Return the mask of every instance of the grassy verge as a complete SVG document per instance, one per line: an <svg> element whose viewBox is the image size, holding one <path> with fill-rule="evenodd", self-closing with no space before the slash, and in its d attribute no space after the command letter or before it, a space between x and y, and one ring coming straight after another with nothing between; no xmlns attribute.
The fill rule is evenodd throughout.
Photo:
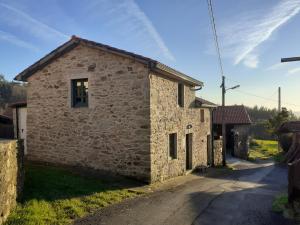
<svg viewBox="0 0 300 225"><path fill-rule="evenodd" d="M18 224L27 225L58 225L69 224L75 219L86 215L98 209L123 200L127 198L134 197L142 193L127 189L135 184L131 181L123 178L119 180L113 179L100 179L83 177L65 170L59 169L52 167L31 165L26 167L26 177L22 202L18 204L16 208L9 217L5 225L14 225Z"/></svg>
<svg viewBox="0 0 300 225"><path fill-rule="evenodd" d="M277 162L281 162L283 159L283 152L280 150L278 150L278 143L277 141L267 140L252 140L250 144L249 159L249 160L254 161L258 159L264 160L269 159L273 159Z"/></svg>
<svg viewBox="0 0 300 225"><path fill-rule="evenodd" d="M285 194L280 194L282 195L278 195L275 199L272 205L272 211L279 213L282 213L285 209L288 204L288 196Z"/></svg>
<svg viewBox="0 0 300 225"><path fill-rule="evenodd" d="M299 199L295 200L293 204L289 204L288 202L288 198L287 194L282 194L277 196L273 202L272 207L272 211L278 213L280 213L286 218L294 220L299 224L300 220L300 203Z"/></svg>

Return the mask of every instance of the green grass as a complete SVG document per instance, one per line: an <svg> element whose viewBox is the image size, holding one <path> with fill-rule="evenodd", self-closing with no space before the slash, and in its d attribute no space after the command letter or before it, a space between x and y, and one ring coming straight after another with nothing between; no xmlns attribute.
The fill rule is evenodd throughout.
<svg viewBox="0 0 300 225"><path fill-rule="evenodd" d="M280 213L284 211L285 210L287 205L288 205L288 198L287 194L283 194L276 196L276 197L272 205L272 211Z"/></svg>
<svg viewBox="0 0 300 225"><path fill-rule="evenodd" d="M17 207L10 215L5 225L57 225L70 224L74 219L82 217L101 208L141 194L141 192L133 191L127 188L132 187L138 183L122 178L107 178L100 179L83 177L66 170L45 166L30 165L26 167L26 177L24 186L24 190L22 202L18 203Z"/></svg>
<svg viewBox="0 0 300 225"><path fill-rule="evenodd" d="M252 140L250 144L249 159L249 160L254 161L258 159L265 160L269 159L273 159L277 162L281 162L283 158L283 154L281 150L278 151L278 143L277 141L269 140Z"/></svg>

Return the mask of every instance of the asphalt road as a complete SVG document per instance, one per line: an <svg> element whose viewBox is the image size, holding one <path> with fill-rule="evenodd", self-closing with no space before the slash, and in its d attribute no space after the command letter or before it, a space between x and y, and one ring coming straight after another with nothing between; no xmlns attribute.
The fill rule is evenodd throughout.
<svg viewBox="0 0 300 225"><path fill-rule="evenodd" d="M287 173L286 168L276 166L272 164L248 165L241 163L234 164L240 170L235 170L225 175L216 175L213 171L208 173L205 177L201 176L196 179L192 179L179 186L169 189L155 192L145 196L130 200L102 209L94 214L79 220L75 221L76 225L82 224L87 225L173 225L278 225L287 225L294 224L293 222L285 219L280 215L272 212L271 208L274 197L278 194L286 191L287 185Z"/></svg>

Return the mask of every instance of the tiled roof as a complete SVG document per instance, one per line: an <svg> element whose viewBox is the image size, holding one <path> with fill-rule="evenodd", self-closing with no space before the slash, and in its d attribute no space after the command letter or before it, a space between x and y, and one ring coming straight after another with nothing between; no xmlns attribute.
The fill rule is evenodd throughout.
<svg viewBox="0 0 300 225"><path fill-rule="evenodd" d="M196 107L217 107L217 106L216 104L211 102L199 97L196 97L195 101Z"/></svg>
<svg viewBox="0 0 300 225"><path fill-rule="evenodd" d="M300 132L300 121L288 121L290 122L286 122L281 125L278 130L281 133L289 133Z"/></svg>
<svg viewBox="0 0 300 225"><path fill-rule="evenodd" d="M43 68L57 58L61 56L67 52L73 49L80 44L84 44L84 45L99 49L125 57L128 57L136 60L144 64L148 65L150 70L156 71L172 78L191 84L195 86L203 86L203 82L202 82L176 70L165 65L157 61L150 58L120 49L116 48L96 42L81 38L77 37L73 35L71 39L57 48L23 71L16 76L14 80L23 81L27 81L27 78L34 74L37 71Z"/></svg>
<svg viewBox="0 0 300 225"><path fill-rule="evenodd" d="M217 108L213 113L213 123L216 124L222 124L222 115L223 109L225 113L225 117L224 119L226 124L250 124L252 123L249 115L246 109L243 105L236 105L232 106L225 106L224 108L221 106L217 107Z"/></svg>
<svg viewBox="0 0 300 225"><path fill-rule="evenodd" d="M18 101L20 102L15 102L10 104L9 106L12 108L22 107L26 107L27 105L27 101Z"/></svg>

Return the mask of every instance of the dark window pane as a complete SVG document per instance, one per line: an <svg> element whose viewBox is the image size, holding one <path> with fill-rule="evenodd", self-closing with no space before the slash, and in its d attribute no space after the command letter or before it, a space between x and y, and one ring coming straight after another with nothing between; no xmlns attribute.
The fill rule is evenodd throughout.
<svg viewBox="0 0 300 225"><path fill-rule="evenodd" d="M184 85L182 83L178 83L178 104L180 107L184 107Z"/></svg>
<svg viewBox="0 0 300 225"><path fill-rule="evenodd" d="M204 111L205 110L201 109L200 114L200 120L201 122L205 122L204 115Z"/></svg>
<svg viewBox="0 0 300 225"><path fill-rule="evenodd" d="M171 133L173 134L169 134L169 156L173 159L177 158L177 134L175 133Z"/></svg>
<svg viewBox="0 0 300 225"><path fill-rule="evenodd" d="M72 100L73 98L72 106L75 107L87 107L88 105L88 79L79 79L77 80L72 80Z"/></svg>

